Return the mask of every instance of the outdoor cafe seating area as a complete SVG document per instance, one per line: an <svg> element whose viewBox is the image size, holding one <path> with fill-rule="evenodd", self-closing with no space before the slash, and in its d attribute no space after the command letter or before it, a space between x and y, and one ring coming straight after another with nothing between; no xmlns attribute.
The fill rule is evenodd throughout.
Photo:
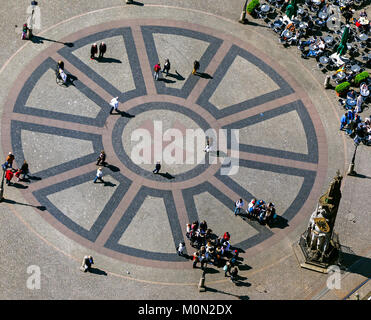
<svg viewBox="0 0 371 320"><path fill-rule="evenodd" d="M345 81L352 82L357 75L369 69L371 59L369 30L370 32L370 22L364 9L369 1L363 0L277 0L263 0L255 9L255 16L265 22L273 32L277 34L278 42L284 47L296 46L302 59L315 59L317 68L326 75L335 86ZM366 94L371 83L369 77L356 88L359 93L361 85L367 86L367 90L363 92L363 104L367 103L369 98ZM339 105L345 108L347 104L342 100Z"/></svg>

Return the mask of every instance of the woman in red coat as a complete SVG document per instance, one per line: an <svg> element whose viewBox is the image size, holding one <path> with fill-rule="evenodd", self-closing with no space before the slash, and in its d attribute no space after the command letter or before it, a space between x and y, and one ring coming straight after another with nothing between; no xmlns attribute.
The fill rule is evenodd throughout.
<svg viewBox="0 0 371 320"><path fill-rule="evenodd" d="M9 185L10 185L11 182L10 182L13 177L14 174L13 173L12 169L8 169L6 172L5 179L6 177L6 184Z"/></svg>

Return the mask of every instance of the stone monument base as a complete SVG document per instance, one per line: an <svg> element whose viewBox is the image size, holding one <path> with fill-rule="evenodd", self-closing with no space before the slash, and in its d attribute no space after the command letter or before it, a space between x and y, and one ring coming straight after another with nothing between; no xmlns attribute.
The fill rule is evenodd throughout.
<svg viewBox="0 0 371 320"><path fill-rule="evenodd" d="M306 237L306 231L300 238L299 242L293 243L293 249L296 257L300 266L307 269L318 272L324 273L328 273L329 266L334 265L339 265L341 256L340 243L339 243L337 235L334 233L330 243L330 245L326 252L324 259L321 262L320 257L316 257L316 250L312 250L307 246Z"/></svg>

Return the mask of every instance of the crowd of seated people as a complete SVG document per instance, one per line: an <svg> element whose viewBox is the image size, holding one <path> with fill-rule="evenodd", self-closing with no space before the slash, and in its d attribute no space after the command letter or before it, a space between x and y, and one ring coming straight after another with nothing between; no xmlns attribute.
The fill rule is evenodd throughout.
<svg viewBox="0 0 371 320"><path fill-rule="evenodd" d="M277 217L275 206L272 202L267 203L263 200L258 200L254 198L253 198L248 205L246 211L249 216L255 218L262 224L271 224Z"/></svg>
<svg viewBox="0 0 371 320"><path fill-rule="evenodd" d="M361 142L366 145L371 145L371 125L370 118L366 118L363 122L361 117L357 111L357 105L356 108L351 107L345 112L341 118L340 123L340 130L344 130L350 137L354 139L354 143L358 146ZM353 89L348 93L348 98L354 99L356 95ZM361 94L357 99L360 97L363 99Z"/></svg>
<svg viewBox="0 0 371 320"><path fill-rule="evenodd" d="M317 38L315 37L306 41L299 41L299 45L298 47L302 52L303 50L302 56L306 58L309 57L318 57L323 53L324 53L326 46L325 42L321 37ZM309 47L307 51L306 52L305 47L307 46Z"/></svg>
<svg viewBox="0 0 371 320"><path fill-rule="evenodd" d="M207 227L206 221L199 222L195 221L191 224L187 224L187 231L186 235L190 242L191 246L197 249L192 258L193 260L193 268L196 268L198 262L200 262L202 270L207 263L218 267L224 265L228 261L233 266L237 264L238 252L237 248L232 250L230 239L231 237L229 232L225 232L223 236L218 237L212 233L212 230Z"/></svg>

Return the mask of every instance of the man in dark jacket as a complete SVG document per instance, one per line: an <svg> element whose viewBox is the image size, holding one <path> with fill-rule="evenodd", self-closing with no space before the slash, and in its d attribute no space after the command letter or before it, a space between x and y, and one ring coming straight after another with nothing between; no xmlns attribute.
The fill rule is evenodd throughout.
<svg viewBox="0 0 371 320"><path fill-rule="evenodd" d="M105 55L106 49L106 44L103 42L101 42L99 46L99 59L103 58L104 53Z"/></svg>
<svg viewBox="0 0 371 320"><path fill-rule="evenodd" d="M161 165L159 161L157 161L155 168L153 171L154 174L158 174L161 168Z"/></svg>

